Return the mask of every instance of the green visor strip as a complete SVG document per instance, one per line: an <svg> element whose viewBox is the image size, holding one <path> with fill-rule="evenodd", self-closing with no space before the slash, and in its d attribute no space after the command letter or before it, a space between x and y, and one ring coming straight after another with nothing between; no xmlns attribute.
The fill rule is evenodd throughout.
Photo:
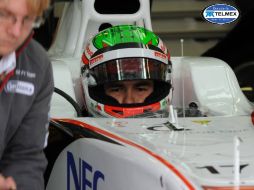
<svg viewBox="0 0 254 190"><path fill-rule="evenodd" d="M158 46L159 42L159 39L153 32L141 27L130 25L118 25L120 26L115 26L104 30L95 36L93 40L93 45L98 49L100 49L108 46L112 46L123 43L133 43L131 42L141 43L145 45L151 45Z"/></svg>

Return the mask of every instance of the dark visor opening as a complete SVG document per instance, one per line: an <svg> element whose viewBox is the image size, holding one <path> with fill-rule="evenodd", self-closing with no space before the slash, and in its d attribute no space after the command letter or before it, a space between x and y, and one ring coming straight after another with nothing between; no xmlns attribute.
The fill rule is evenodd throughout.
<svg viewBox="0 0 254 190"><path fill-rule="evenodd" d="M104 83L120 81L127 80L133 80L148 79L164 81L166 80L167 65L159 61L151 59L145 58L124 58L122 59L112 60L99 65L91 69L90 72L94 77L96 81L97 85L104 84Z"/></svg>

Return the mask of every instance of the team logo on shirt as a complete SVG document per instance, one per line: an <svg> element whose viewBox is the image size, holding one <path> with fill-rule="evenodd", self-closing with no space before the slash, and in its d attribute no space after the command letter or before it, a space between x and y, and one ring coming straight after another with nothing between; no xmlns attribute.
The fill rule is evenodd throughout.
<svg viewBox="0 0 254 190"><path fill-rule="evenodd" d="M8 93L16 93L25 95L30 96L34 94L34 84L33 84L29 82L22 81L16 80L12 80L8 81L8 82L5 87L5 91Z"/></svg>

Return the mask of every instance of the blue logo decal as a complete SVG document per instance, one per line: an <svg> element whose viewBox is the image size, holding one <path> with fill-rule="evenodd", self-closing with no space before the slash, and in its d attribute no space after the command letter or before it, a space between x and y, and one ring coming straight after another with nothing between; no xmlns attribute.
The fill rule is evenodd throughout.
<svg viewBox="0 0 254 190"><path fill-rule="evenodd" d="M234 7L230 5L224 4L215 4L209 6L203 10L203 17L208 21L212 23L218 24L220 25L233 22L234 21L239 17L239 11Z"/></svg>
<svg viewBox="0 0 254 190"><path fill-rule="evenodd" d="M76 165L73 154L71 152L67 151L67 190L85 190L88 188L87 187L92 190L98 190L97 186L98 186L99 181L100 183L104 182L105 177L103 173L102 172L98 170L94 170L94 168L89 163L84 160L83 161L80 157L77 166ZM72 180L74 184L74 188L71 184Z"/></svg>

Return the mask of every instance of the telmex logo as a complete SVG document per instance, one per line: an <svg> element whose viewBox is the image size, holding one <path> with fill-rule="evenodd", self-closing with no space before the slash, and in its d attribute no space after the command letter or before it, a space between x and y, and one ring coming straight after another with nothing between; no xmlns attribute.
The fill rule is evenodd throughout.
<svg viewBox="0 0 254 190"><path fill-rule="evenodd" d="M239 11L234 7L230 5L224 4L215 4L209 6L203 10L203 17L209 22L221 25L223 24L230 23L236 20L239 16Z"/></svg>
<svg viewBox="0 0 254 190"><path fill-rule="evenodd" d="M166 59L168 57L166 55L159 52L154 52L154 54L157 58L158 57L162 59Z"/></svg>
<svg viewBox="0 0 254 190"><path fill-rule="evenodd" d="M103 54L99 55L95 57L90 60L90 65L91 65L103 59Z"/></svg>

